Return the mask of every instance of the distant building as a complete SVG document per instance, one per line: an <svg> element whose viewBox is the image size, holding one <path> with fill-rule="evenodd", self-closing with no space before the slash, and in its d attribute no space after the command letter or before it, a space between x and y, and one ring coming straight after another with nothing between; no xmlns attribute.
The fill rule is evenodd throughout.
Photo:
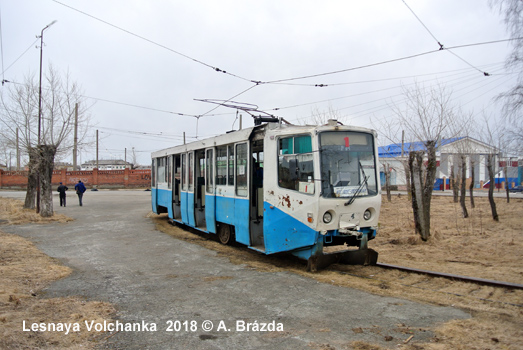
<svg viewBox="0 0 523 350"><path fill-rule="evenodd" d="M4 164L0 163L0 170L8 171L6 170L8 170L8 166Z"/></svg>
<svg viewBox="0 0 523 350"><path fill-rule="evenodd" d="M120 160L98 160L98 170L122 170L126 168L132 169L132 164L123 160L119 159ZM81 165L81 170L92 170L97 167L97 160L92 160L87 162L86 162Z"/></svg>
<svg viewBox="0 0 523 350"><path fill-rule="evenodd" d="M446 184L445 188L448 188L448 179L450 178L452 166L457 176L461 165L461 155L465 156L467 184L474 181L474 187L479 188L483 185L488 184L489 178L487 167L487 157L490 153L494 155L494 169L496 180L496 186L500 182L505 180L500 155L500 151L495 147L469 137L457 137L459 138L443 139L437 146L437 167L435 188L443 188L443 179L445 179ZM401 187L406 185L405 171L403 164L408 161L410 151L416 151L425 150L424 142L412 142L410 143L405 143L402 150L401 144L393 144L379 148L379 156L381 168L380 171L381 182L384 183L384 174L383 167L387 165L391 172L391 185L396 185ZM508 178L510 183L518 181L517 176L517 164L516 166L514 179L514 169L508 169ZM472 179L472 166L474 169L474 179Z"/></svg>
<svg viewBox="0 0 523 350"><path fill-rule="evenodd" d="M61 162L55 162L54 165L54 170L60 170L65 169L63 170L71 171L73 170L73 166L71 163ZM80 168L77 164L77 169L74 170L80 170Z"/></svg>

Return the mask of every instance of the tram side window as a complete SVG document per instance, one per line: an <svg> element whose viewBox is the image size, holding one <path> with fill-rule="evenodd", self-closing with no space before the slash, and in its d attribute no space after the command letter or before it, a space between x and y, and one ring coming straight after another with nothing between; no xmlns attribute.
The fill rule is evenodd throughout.
<svg viewBox="0 0 523 350"><path fill-rule="evenodd" d="M232 145L228 145L228 183L226 183L230 186L234 186L234 146Z"/></svg>
<svg viewBox="0 0 523 350"><path fill-rule="evenodd" d="M239 196L245 197L248 195L247 178L247 143L243 143L236 145L236 195Z"/></svg>
<svg viewBox="0 0 523 350"><path fill-rule="evenodd" d="M313 159L311 135L300 135L291 137L281 138L279 141L279 155L278 178L279 186L285 188L311 194L314 193Z"/></svg>
<svg viewBox="0 0 523 350"><path fill-rule="evenodd" d="M173 188L172 187L172 171L171 166L172 168L172 156L168 156L167 159L166 174L168 186L169 189Z"/></svg>
<svg viewBox="0 0 523 350"><path fill-rule="evenodd" d="M216 149L217 153L216 160L216 185L226 185L227 183L227 146L221 146Z"/></svg>
<svg viewBox="0 0 523 350"><path fill-rule="evenodd" d="M206 182L207 180L206 187L206 192L209 193L213 193L213 150L211 149L207 150L206 159Z"/></svg>
<svg viewBox="0 0 523 350"><path fill-rule="evenodd" d="M166 181L166 157L161 157L163 158L158 158L157 163L158 163L158 167L157 171L158 175L158 182L161 183L165 183Z"/></svg>
<svg viewBox="0 0 523 350"><path fill-rule="evenodd" d="M187 191L186 171L186 154L182 154L181 161L181 177L182 191Z"/></svg>
<svg viewBox="0 0 523 350"><path fill-rule="evenodd" d="M194 167L194 153L190 152L188 156L189 161L188 162L188 189L191 193L194 189L194 183L193 179Z"/></svg>
<svg viewBox="0 0 523 350"><path fill-rule="evenodd" d="M154 187L156 186L156 169L157 159L153 159L152 162L152 166L151 186Z"/></svg>

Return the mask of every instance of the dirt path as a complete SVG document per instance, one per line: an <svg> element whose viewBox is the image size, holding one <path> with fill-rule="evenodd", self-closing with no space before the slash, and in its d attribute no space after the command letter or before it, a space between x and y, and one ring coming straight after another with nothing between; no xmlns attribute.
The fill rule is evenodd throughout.
<svg viewBox="0 0 523 350"><path fill-rule="evenodd" d="M105 348L138 349L166 349L173 348L196 349L251 349L264 348L287 349L327 349L368 348L368 344L379 344L383 347L395 348L413 335L409 345L434 340L436 326L448 321L470 318L469 314L455 308L429 305L398 298L381 296L327 283L319 283L313 279L283 269L272 272L237 263L221 253L191 242L180 240L157 230L151 219L146 217L150 207L148 193L135 191L99 191L85 195L83 207L71 205L56 210L75 218L73 222L42 225L3 226L4 231L29 238L45 253L60 260L74 270L70 276L52 284L46 291L46 297L81 295L87 299L111 303L117 309L114 319L125 325L141 324L140 330L115 332L105 343ZM283 331L258 331L262 323L273 324L275 328L282 327ZM212 321L213 331L204 331L205 321ZM183 235L187 234L183 230L172 228ZM243 248L232 251L243 254ZM251 324L250 330L245 329L247 323Z"/></svg>

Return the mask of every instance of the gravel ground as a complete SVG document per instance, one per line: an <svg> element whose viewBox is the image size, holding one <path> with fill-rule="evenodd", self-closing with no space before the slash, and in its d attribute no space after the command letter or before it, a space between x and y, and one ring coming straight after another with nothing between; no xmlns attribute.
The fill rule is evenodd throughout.
<svg viewBox="0 0 523 350"><path fill-rule="evenodd" d="M84 206L80 207L74 195L69 194L67 208L60 207L57 196L54 203L56 212L73 217L75 221L64 224L2 226L3 231L31 239L43 251L75 270L72 275L51 285L45 292L48 297L80 295L89 300L100 300L112 303L118 311L114 319L128 327L138 327L131 331L121 330L108 338L101 347L115 349L256 349L261 348L284 349L348 349L353 341L361 341L393 348L411 336L403 331L408 328L416 341L431 340L433 326L453 319L470 318L468 314L458 309L422 304L400 299L373 295L357 290L320 283L291 273L281 272L274 273L255 271L244 266L231 264L227 259L206 248L176 239L155 229L154 225L147 215L150 211L150 191L88 191L84 197ZM0 191L0 196L24 198L22 192ZM267 330L259 331L264 324Z"/></svg>

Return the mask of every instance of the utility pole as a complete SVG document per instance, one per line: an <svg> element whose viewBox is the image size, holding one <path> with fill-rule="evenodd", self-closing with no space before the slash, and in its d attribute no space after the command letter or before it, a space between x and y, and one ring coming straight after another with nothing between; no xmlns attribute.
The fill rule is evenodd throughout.
<svg viewBox="0 0 523 350"><path fill-rule="evenodd" d="M77 153L78 133L78 103L76 103L75 106L75 116L74 133L74 137L73 156L73 171L77 171Z"/></svg>
<svg viewBox="0 0 523 350"><path fill-rule="evenodd" d="M125 148L124 159L125 164L127 163L127 159L126 161L127 157L127 148Z"/></svg>
<svg viewBox="0 0 523 350"><path fill-rule="evenodd" d="M98 130L96 130L96 167L98 170L99 166L98 162L99 158L98 157L99 153L99 149L98 134Z"/></svg>

